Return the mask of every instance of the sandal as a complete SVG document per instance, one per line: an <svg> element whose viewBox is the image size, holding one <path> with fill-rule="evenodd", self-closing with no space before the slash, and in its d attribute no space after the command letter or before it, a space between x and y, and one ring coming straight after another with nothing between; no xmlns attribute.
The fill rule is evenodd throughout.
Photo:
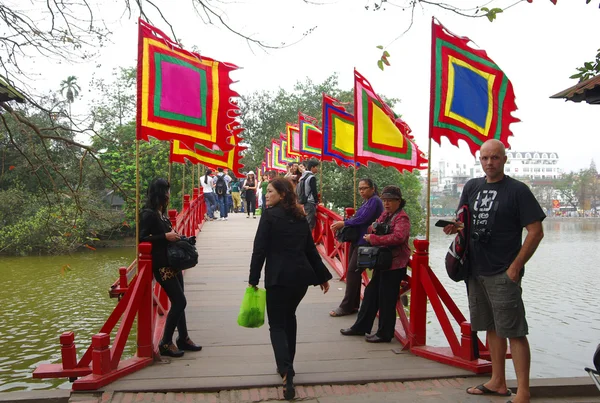
<svg viewBox="0 0 600 403"><path fill-rule="evenodd" d="M506 396L511 396L512 394L511 390L509 389L505 392L504 393L500 393L496 391L493 391L484 386L484 384L481 384L476 386L467 388L466 390L467 394L474 395L485 395ZM476 393L469 392L469 389L472 389L479 390L481 393L476 392Z"/></svg>
<svg viewBox="0 0 600 403"><path fill-rule="evenodd" d="M338 307L334 310L330 311L329 314L332 317L340 317L350 315L351 313L343 311L342 309Z"/></svg>

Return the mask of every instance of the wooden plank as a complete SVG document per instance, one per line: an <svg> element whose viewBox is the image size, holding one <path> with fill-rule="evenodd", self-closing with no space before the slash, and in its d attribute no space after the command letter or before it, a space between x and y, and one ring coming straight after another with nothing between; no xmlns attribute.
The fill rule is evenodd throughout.
<svg viewBox="0 0 600 403"><path fill-rule="evenodd" d="M191 338L205 348L199 353L188 352L181 359L168 359L130 375L107 386L108 391L204 391L261 386L279 386L280 378L275 372L275 363L269 337L268 323L258 329L248 329L237 326L237 314L247 282L253 240L259 220L246 219L240 214L231 214L228 221L207 222L197 239L197 246L200 256L198 266L185 272L185 286L187 302L186 317ZM323 295L319 287L310 287L297 312L298 330L298 341L295 365L297 375L295 379L298 384L361 383L381 381L471 376L468 372L421 358L406 352L396 354L400 346L398 342L375 344L365 342L362 336L341 336L338 329L352 326L357 315L335 318L330 317L328 313L339 304L343 296L345 283L338 281L332 269L334 276L329 294Z"/></svg>

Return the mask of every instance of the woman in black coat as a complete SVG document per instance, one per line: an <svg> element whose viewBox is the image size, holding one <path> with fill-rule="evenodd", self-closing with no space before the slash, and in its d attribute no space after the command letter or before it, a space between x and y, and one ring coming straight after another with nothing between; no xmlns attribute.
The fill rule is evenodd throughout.
<svg viewBox="0 0 600 403"><path fill-rule="evenodd" d="M188 335L186 320L184 311L187 303L184 293L184 284L182 272L169 267L167 256L167 246L169 242L178 242L182 237L173 230L167 214L167 209L170 197L170 186L167 180L159 178L153 181L148 188L146 202L141 212L140 223L140 242L150 242L152 246L152 264L153 274L156 280L162 287L166 293L171 303L171 307L167 316L163 334L159 347L159 354L174 357L180 357L184 355L184 350L191 351L198 351L203 348L193 343ZM177 346L173 344L172 339L176 327L178 332Z"/></svg>
<svg viewBox="0 0 600 403"><path fill-rule="evenodd" d="M329 289L328 281L332 278L315 247L305 214L302 208L297 202L297 197L290 181L284 178L274 178L267 187L266 202L268 208L263 211L254 242L253 252L250 266L249 285L256 287L259 283L262 267L266 259L265 274L266 301L271 340L277 365L277 371L283 378L285 399L293 399L295 395L293 380L295 374L293 364L296 348L297 325L295 312L307 291L309 285L319 285L325 294Z"/></svg>

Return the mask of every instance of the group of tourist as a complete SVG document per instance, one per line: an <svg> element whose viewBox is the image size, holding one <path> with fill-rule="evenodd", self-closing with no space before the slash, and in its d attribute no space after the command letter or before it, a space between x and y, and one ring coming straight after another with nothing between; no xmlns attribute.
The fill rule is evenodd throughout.
<svg viewBox="0 0 600 403"><path fill-rule="evenodd" d="M521 280L526 262L530 259L543 237L542 221L546 217L527 185L505 175L503 170L506 159L504 146L498 140L489 140L482 145L479 158L486 177L470 180L464 187L459 206L467 205L472 213L468 259L469 274L467 279L471 326L474 331L487 331L492 363L492 375L490 381L465 390L470 395L511 396L505 377L505 360L508 340L510 344L518 385L517 394L511 402L526 403L530 401L529 390L530 349L527 339L528 329L522 297ZM269 330L278 372L283 381L284 398L291 399L295 396L294 382L297 325L296 310L310 286L319 286L325 294L329 289L330 274L316 249L312 236L319 199L315 177L320 163L310 159L305 165L291 165L286 175L257 182L249 172L242 187L248 191L264 185L263 211L256 233L250 264L249 287L257 287L264 267ZM392 342L396 320L396 306L411 253L408 243L411 225L401 190L398 186L385 186L380 194L371 178L360 179L358 189L364 202L352 217L332 223L331 230L338 231L345 227L354 227L358 235L350 247L346 290L340 305L329 313L332 318L358 313L353 326L339 330L343 336L363 336L368 343ZM202 349L189 338L185 323L183 284L181 273L173 272L166 264L166 244L179 239L179 235L172 229L166 215L169 198L169 185L164 179L157 179L151 184L141 221L140 240L153 242L152 256L154 277L164 288L172 304L168 315L160 348L161 354L179 358L185 350L196 351ZM357 264L357 251L363 245L384 246L391 250L391 266L374 271L360 304L361 272ZM445 234L455 234L461 227L461 223L452 223L443 228ZM208 172L202 181L214 192L217 185ZM379 312L379 322L376 333L371 334L375 318ZM171 341L176 326L179 336L175 344ZM523 227L528 231L525 240L521 241Z"/></svg>

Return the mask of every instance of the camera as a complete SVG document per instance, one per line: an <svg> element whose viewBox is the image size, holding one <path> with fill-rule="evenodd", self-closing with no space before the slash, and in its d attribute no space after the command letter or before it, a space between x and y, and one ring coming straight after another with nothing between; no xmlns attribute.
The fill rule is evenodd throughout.
<svg viewBox="0 0 600 403"><path fill-rule="evenodd" d="M491 235L491 231L486 229L477 229L473 231L471 236L473 240L482 243L488 243L490 240Z"/></svg>
<svg viewBox="0 0 600 403"><path fill-rule="evenodd" d="M376 235L385 235L389 234L391 229L389 224L383 223L374 222L372 225L373 233Z"/></svg>

